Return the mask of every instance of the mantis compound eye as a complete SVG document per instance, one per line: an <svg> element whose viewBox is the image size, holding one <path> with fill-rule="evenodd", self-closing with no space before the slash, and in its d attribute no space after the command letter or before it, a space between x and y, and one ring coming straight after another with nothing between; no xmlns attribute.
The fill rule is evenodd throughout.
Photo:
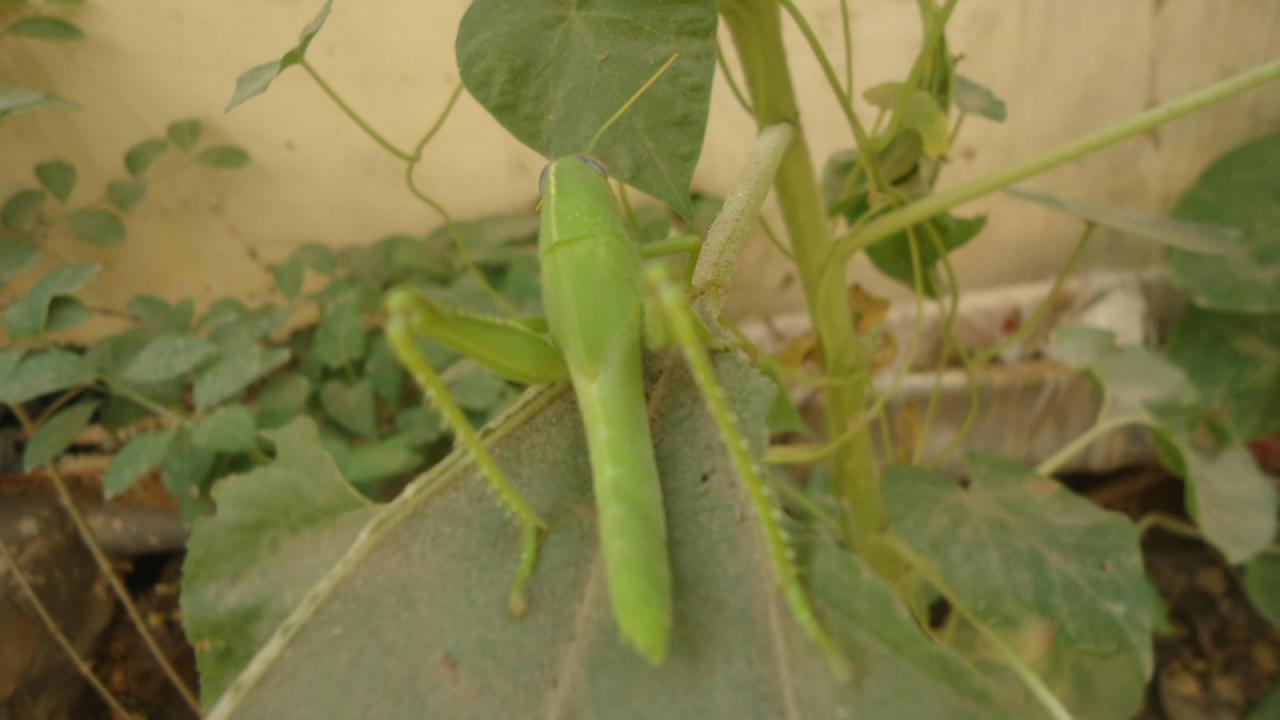
<svg viewBox="0 0 1280 720"><path fill-rule="evenodd" d="M608 172L602 161L587 154L578 153L573 156L581 161L605 180L609 179Z"/></svg>

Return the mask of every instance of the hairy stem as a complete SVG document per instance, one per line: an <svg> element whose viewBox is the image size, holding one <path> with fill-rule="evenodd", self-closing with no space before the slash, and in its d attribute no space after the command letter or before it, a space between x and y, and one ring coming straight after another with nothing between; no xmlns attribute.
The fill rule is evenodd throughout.
<svg viewBox="0 0 1280 720"><path fill-rule="evenodd" d="M782 159L775 182L776 197L780 205L814 325L817 330L825 372L835 381L825 388L825 412L828 436L840 436L866 403L870 380L866 347L856 335L842 282L818 286L831 251L831 240L811 158L798 113L782 39L779 5L776 0L720 0L719 7L736 47L759 127L785 122L794 126L796 135ZM831 463L833 486L841 504L845 536L857 546L884 526L885 515L877 471L868 434L863 430L836 451Z"/></svg>

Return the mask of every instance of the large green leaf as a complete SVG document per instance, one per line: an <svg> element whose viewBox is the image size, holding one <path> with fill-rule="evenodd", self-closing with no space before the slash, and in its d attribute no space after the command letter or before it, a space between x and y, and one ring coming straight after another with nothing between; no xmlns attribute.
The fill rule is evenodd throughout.
<svg viewBox="0 0 1280 720"><path fill-rule="evenodd" d="M518 139L550 159L583 151L596 132L675 52L680 55L674 64L602 139L594 151L617 178L663 200L688 218L691 212L689 185L701 148L707 120L714 68L717 14L713 0L602 0L588 4L569 0L475 0L463 18L457 37L458 64L466 89Z"/></svg>
<svg viewBox="0 0 1280 720"><path fill-rule="evenodd" d="M1253 313L1280 312L1280 131L1236 148L1214 162L1179 200L1174 212L1176 218L1235 227L1243 233L1244 251L1213 258L1172 248L1169 255L1175 281L1197 305L1212 309Z"/></svg>
<svg viewBox="0 0 1280 720"><path fill-rule="evenodd" d="M283 467L224 484L217 491L221 514L193 536L184 590L184 618L201 654L207 704L226 688L208 718L278 718L282 708L299 717L428 717L667 718L892 717L1000 718L978 676L954 655L931 645L889 590L849 554L824 542L814 547L812 573L819 612L854 662L856 678L845 685L834 680L823 657L796 628L775 588L757 528L693 385L681 369L665 375L653 392L654 436L668 517L676 597L671 655L660 669L651 667L619 639L604 587L586 453L575 404L568 393L545 390L528 394L499 431L487 434L497 460L550 526L532 583L529 615L517 620L506 615L506 592L518 559L518 532L461 453L452 455L386 507L370 512L341 491L328 468L309 472ZM719 372L754 447L761 448L772 386L739 362L722 358ZM243 644L266 644L233 686L227 682L249 660ZM203 641L242 644L217 656ZM322 463L313 451L297 451L308 464ZM315 508L308 497L342 497ZM277 518L299 518L290 533ZM321 574L325 578L290 612ZM244 537L219 522L245 528Z"/></svg>
<svg viewBox="0 0 1280 720"><path fill-rule="evenodd" d="M1185 370L1197 387L1206 403L1226 410L1233 428L1243 438L1253 438L1280 431L1280 342L1280 315L1250 315L1202 310L1190 306L1176 324L1169 341L1169 356Z"/></svg>
<svg viewBox="0 0 1280 720"><path fill-rule="evenodd" d="M1070 678L1055 677L1055 668L1046 664L1051 642L1060 644L1055 662L1063 662L1063 652L1073 655L1074 671L1110 675L1123 671L1128 691L1124 704L1092 705L1085 696L1062 698L1080 718L1129 718L1139 709L1153 666L1151 609L1136 528L1123 516L1106 511L1015 462L978 454L967 457L968 483L961 484L919 467L892 466L885 471L883 488L893 530L936 576L962 613L991 628L1013 646L1023 646L1025 661L1043 675L1049 688L1067 685ZM1041 643L1025 643L1036 636L1044 639Z"/></svg>

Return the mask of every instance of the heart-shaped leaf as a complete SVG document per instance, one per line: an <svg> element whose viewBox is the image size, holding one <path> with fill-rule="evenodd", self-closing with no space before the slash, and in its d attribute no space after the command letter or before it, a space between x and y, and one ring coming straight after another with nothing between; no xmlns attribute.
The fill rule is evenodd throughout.
<svg viewBox="0 0 1280 720"><path fill-rule="evenodd" d="M674 64L603 137L593 153L603 160L613 176L663 200L687 218L691 213L689 186L701 149L708 113L715 59L717 12L713 0L668 0L638 3L631 0L603 0L589 4L562 0L475 0L463 18L457 37L458 64L466 89L516 138L551 160L587 149L589 141L611 116L673 55L680 54Z"/></svg>

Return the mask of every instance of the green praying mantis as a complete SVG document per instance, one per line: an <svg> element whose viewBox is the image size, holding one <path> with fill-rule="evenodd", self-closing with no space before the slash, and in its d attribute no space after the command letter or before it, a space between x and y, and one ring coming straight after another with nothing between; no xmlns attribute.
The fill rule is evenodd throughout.
<svg viewBox="0 0 1280 720"><path fill-rule="evenodd" d="M672 584L662 492L650 431L642 367L647 327L660 326L681 350L755 512L776 579L794 620L830 661L838 676L848 675L848 661L819 622L804 588L794 555L781 524L781 512L752 457L715 378L704 338L708 333L687 303L685 290L672 281L662 261L645 264L645 260L688 249L684 239L641 247L631 238L603 165L589 154L596 141L677 58L673 55L596 134L583 153L558 158L545 167L540 182L540 227L538 247L546 323L484 317L439 306L409 287L388 292L386 336L398 357L472 459L523 534L520 561L508 595L508 610L517 616L527 609L526 585L534 571L542 535L549 528L507 479L419 346L418 338L429 338L479 362L509 380L529 385L571 381L585 427L607 584L613 613L624 641L655 666L665 661L672 628Z"/></svg>

